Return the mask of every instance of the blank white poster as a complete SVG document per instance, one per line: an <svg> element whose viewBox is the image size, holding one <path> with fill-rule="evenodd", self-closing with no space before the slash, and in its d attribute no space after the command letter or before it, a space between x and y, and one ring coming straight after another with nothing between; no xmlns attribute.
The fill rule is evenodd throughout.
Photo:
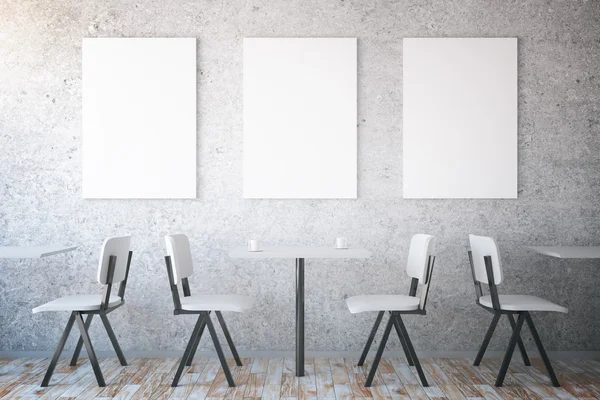
<svg viewBox="0 0 600 400"><path fill-rule="evenodd" d="M244 38L243 72L244 76L244 131L243 194L245 198L357 198L357 42L355 38Z"/></svg>
<svg viewBox="0 0 600 400"><path fill-rule="evenodd" d="M82 79L83 177L83 198L196 198L196 40L192 38L85 38L83 42Z"/></svg>
<svg viewBox="0 0 600 400"><path fill-rule="evenodd" d="M517 198L517 38L412 38L403 40L403 198Z"/></svg>

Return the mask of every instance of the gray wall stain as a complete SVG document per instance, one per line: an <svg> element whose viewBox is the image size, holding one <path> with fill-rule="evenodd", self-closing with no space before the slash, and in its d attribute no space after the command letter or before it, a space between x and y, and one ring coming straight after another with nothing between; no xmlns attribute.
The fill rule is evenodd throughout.
<svg viewBox="0 0 600 400"><path fill-rule="evenodd" d="M31 314L31 308L65 294L102 292L95 279L100 246L104 237L132 233L134 254L125 306L109 316L124 350L183 350L192 328L193 316L173 316L164 262L163 234L181 232L190 235L197 274L190 279L193 293L238 293L254 296L257 306L251 313L225 315L239 350L292 350L294 346L294 266L292 261L230 260L227 251L253 237L269 244L329 245L337 235L373 251L368 261L308 260L306 270L306 348L313 351L361 349L376 314L350 315L343 300L350 295L376 293L408 293L409 279L403 272L411 234L423 232L437 236L437 260L426 315L405 317L417 351L477 350L492 316L476 306L466 253L467 233L494 235L501 247L506 279L499 292L539 295L569 308L571 313L533 315L548 350L600 350L600 261L551 259L528 252L522 246L538 244L600 244L600 125L597 120L600 110L600 1L336 1L119 1L87 2L68 0L46 2L7 0L0 2L0 244L74 243L81 246L76 252L40 260L0 260L0 351L54 350L67 318L67 313ZM519 198L515 200L402 200L402 37L519 37ZM81 194L81 37L198 37L198 198L194 200L82 200ZM359 37L358 135L359 198L355 200L242 200L242 38L267 37ZM97 320L90 334L98 351L111 349L106 335ZM508 341L508 322L503 318L490 349L503 349ZM395 337L388 348L401 349ZM201 348L213 346L204 338ZM526 346L534 346L527 332Z"/></svg>

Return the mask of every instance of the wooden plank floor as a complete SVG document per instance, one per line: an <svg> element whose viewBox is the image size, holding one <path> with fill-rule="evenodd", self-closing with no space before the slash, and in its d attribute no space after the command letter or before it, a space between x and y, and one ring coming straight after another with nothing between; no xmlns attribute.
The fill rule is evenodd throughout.
<svg viewBox="0 0 600 400"><path fill-rule="evenodd" d="M107 384L105 388L98 387L89 362L82 359L77 367L70 367L67 359L60 359L49 388L39 387L48 364L48 359L0 359L0 399L213 399L217 398L240 399L277 399L281 398L318 399L535 399L600 399L600 360L554 361L554 366L562 387L554 388L550 384L540 360L532 360L533 366L525 368L516 355L502 388L495 387L494 382L500 363L500 359L487 359L478 367L473 367L468 359L435 358L421 360L431 387L422 387L413 366L409 366L403 358L391 358L382 360L372 388L365 388L364 384L369 366L356 367L357 359L306 359L306 377L294 377L294 359L243 359L244 367L235 366L233 360L229 361L237 387L229 388L217 359L198 358L184 373L177 388L170 387L178 359L130 359L128 367L122 367L116 359L100 359L101 367Z"/></svg>

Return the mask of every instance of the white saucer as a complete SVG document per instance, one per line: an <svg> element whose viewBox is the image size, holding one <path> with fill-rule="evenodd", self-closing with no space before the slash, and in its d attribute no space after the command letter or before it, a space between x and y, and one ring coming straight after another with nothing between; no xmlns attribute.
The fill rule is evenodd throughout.
<svg viewBox="0 0 600 400"><path fill-rule="evenodd" d="M260 250L248 250L248 252L261 252L265 251L262 249L258 249Z"/></svg>
<svg viewBox="0 0 600 400"><path fill-rule="evenodd" d="M334 247L334 249L341 250L345 250L350 248L348 247Z"/></svg>

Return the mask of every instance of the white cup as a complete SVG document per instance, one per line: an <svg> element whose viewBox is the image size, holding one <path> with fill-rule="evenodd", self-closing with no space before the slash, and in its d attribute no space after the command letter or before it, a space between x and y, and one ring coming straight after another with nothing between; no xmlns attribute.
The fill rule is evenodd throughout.
<svg viewBox="0 0 600 400"><path fill-rule="evenodd" d="M254 252L260 250L259 241L257 240L249 240L248 243L248 251Z"/></svg>
<svg viewBox="0 0 600 400"><path fill-rule="evenodd" d="M347 241L345 238L341 237L337 238L336 239L336 248L341 249L346 249L347 247Z"/></svg>

